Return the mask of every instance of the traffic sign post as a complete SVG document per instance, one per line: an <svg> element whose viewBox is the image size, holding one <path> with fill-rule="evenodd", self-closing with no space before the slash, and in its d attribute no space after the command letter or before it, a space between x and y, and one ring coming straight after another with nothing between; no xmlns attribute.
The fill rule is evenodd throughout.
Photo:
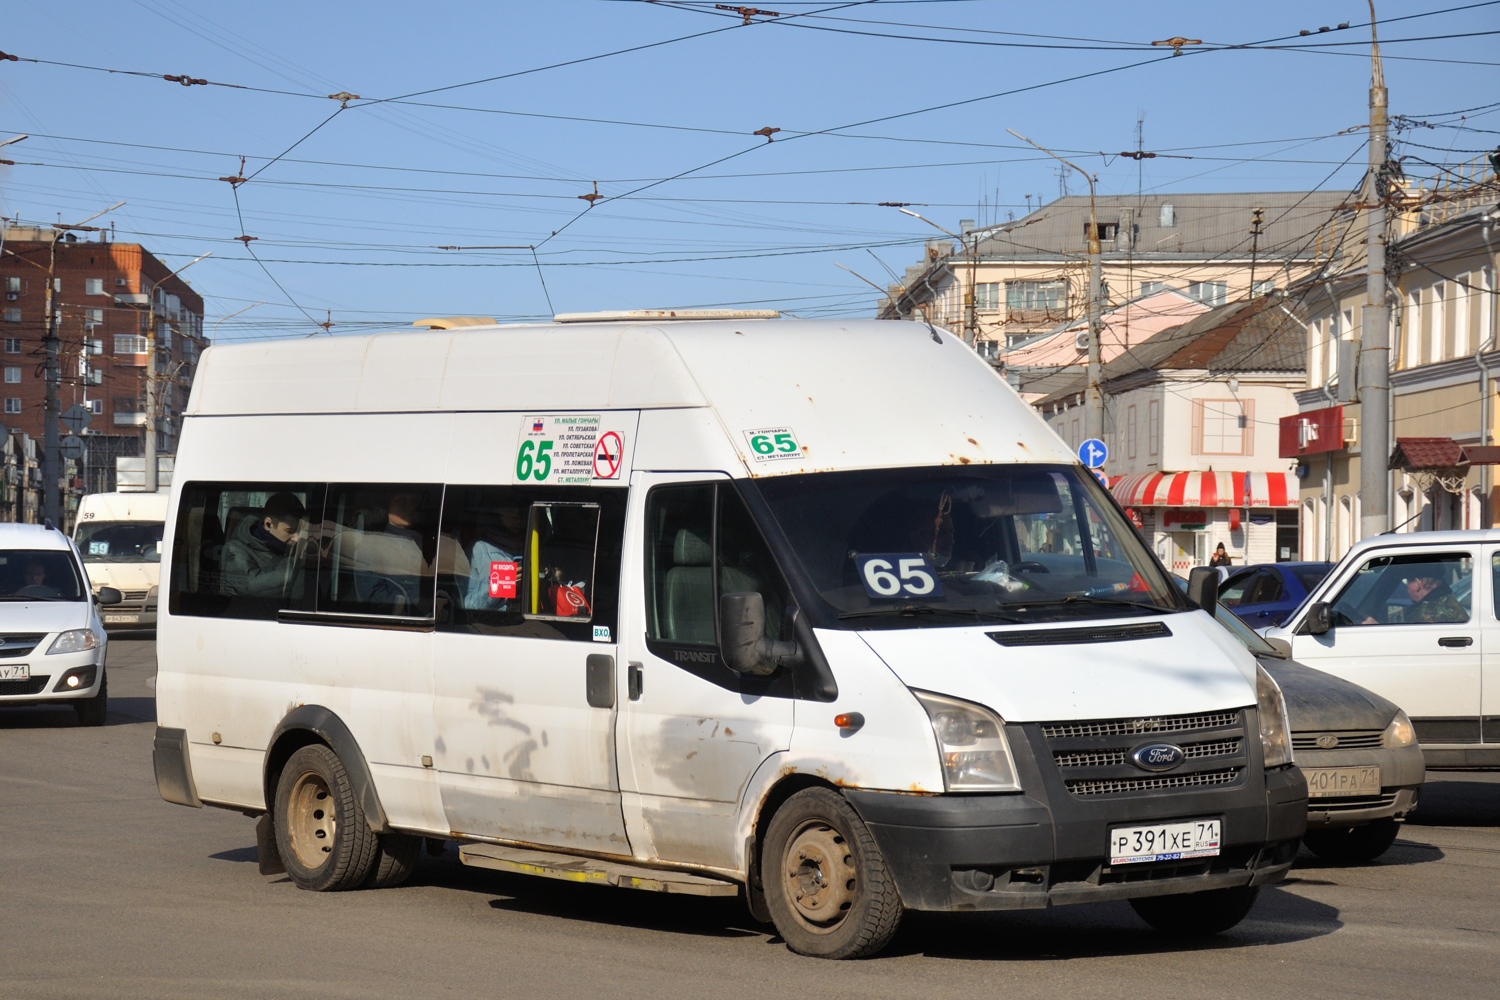
<svg viewBox="0 0 1500 1000"><path fill-rule="evenodd" d="M64 460L77 461L83 457L85 445L83 439L71 434L61 439L59 443L59 454Z"/></svg>
<svg viewBox="0 0 1500 1000"><path fill-rule="evenodd" d="M1101 469L1108 458L1108 449L1104 442L1097 438L1088 438L1080 444L1077 453L1080 460L1088 469Z"/></svg>

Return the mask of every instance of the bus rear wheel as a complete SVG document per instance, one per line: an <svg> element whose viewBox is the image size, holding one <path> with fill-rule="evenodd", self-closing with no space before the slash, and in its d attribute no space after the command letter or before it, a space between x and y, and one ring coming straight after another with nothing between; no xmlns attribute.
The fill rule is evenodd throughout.
<svg viewBox="0 0 1500 1000"><path fill-rule="evenodd" d="M273 817L279 852L289 877L298 887L313 891L340 891L358 888L370 873L378 854L378 837L370 829L342 763L331 749L319 744L302 747L291 755L279 776Z"/></svg>
<svg viewBox="0 0 1500 1000"><path fill-rule="evenodd" d="M776 812L767 830L762 865L766 903L775 927L791 950L807 956L835 959L861 958L882 950L894 936L903 912L897 889L873 836L843 796L829 788L808 788L793 794Z"/></svg>

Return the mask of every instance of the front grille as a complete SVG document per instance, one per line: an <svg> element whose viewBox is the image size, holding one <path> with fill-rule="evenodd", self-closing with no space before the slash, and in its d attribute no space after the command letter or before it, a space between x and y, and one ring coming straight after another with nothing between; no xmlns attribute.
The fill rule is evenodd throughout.
<svg viewBox="0 0 1500 1000"><path fill-rule="evenodd" d="M0 696L33 695L42 692L50 678L47 674L22 680L8 680L0 681Z"/></svg>
<svg viewBox="0 0 1500 1000"><path fill-rule="evenodd" d="M1053 755L1059 768L1120 766L1128 762L1128 748L1097 751L1062 752ZM1230 739L1181 745L1187 759L1238 755L1241 747L1241 739Z"/></svg>
<svg viewBox="0 0 1500 1000"><path fill-rule="evenodd" d="M1207 714L1058 723L1046 723L1042 725L1043 735L1049 739L1065 739L1096 736L1138 736L1232 727L1239 725L1239 711L1228 711Z"/></svg>
<svg viewBox="0 0 1500 1000"><path fill-rule="evenodd" d="M1173 634L1165 624L1158 622L1112 626L1095 626L994 632L986 633L992 640L1003 646L1019 646L1083 644L1124 641L1150 638L1169 637Z"/></svg>
<svg viewBox="0 0 1500 1000"><path fill-rule="evenodd" d="M1222 770L1175 775L1126 779L1109 779L1066 781L1065 785L1071 793L1081 796L1088 796L1140 792L1174 788L1212 786L1230 784L1237 780L1241 768L1230 768Z"/></svg>
<svg viewBox="0 0 1500 1000"><path fill-rule="evenodd" d="M14 633L0 635L0 658L11 658L23 656L31 652L40 642L45 637L45 633L35 633L19 634Z"/></svg>
<svg viewBox="0 0 1500 1000"><path fill-rule="evenodd" d="M1314 798L1309 800L1309 811L1335 813L1358 811L1380 807L1389 807L1395 804L1396 792L1386 794L1332 799Z"/></svg>
<svg viewBox="0 0 1500 1000"><path fill-rule="evenodd" d="M1292 734L1293 749L1310 751L1344 749L1369 749L1382 747L1383 731L1379 730L1362 731L1296 732ZM1336 746L1324 747L1318 745L1317 740L1325 735L1338 739Z"/></svg>

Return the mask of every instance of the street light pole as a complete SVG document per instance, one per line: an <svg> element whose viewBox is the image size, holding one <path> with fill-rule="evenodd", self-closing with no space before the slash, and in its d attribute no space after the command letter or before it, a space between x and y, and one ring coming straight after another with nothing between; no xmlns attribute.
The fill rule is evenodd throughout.
<svg viewBox="0 0 1500 1000"><path fill-rule="evenodd" d="M1371 49L1372 84L1369 93L1369 127L1366 232L1366 274L1367 296L1361 310L1360 390L1362 434L1360 484L1361 506L1360 537L1371 538L1389 530L1390 474L1387 467L1390 452L1389 339L1389 308L1386 302L1386 196L1384 173L1387 154L1388 101L1376 31L1375 8L1370 0L1372 44Z"/></svg>
<svg viewBox="0 0 1500 1000"><path fill-rule="evenodd" d="M933 221L905 207L899 207L901 213L923 221L956 240L963 246L966 257L967 280L964 286L963 300L963 341L973 348L977 343L978 326L975 293L975 284L977 268L977 250L978 236L974 233L972 239L954 233Z"/></svg>
<svg viewBox="0 0 1500 1000"><path fill-rule="evenodd" d="M1104 434L1104 410L1102 390L1101 310L1102 270L1101 248L1096 215L1095 179L1087 171L1012 129L1006 129L1011 134L1082 174L1089 185L1089 221L1088 244L1089 261L1088 324L1089 331L1085 420L1086 437L1102 439Z"/></svg>
<svg viewBox="0 0 1500 1000"><path fill-rule="evenodd" d="M43 518L61 528L59 444L60 440L58 390L60 382L59 343L54 305L56 245L65 231L97 232L101 228L85 224L124 205L123 200L77 223L55 225L49 244L48 273L44 296L45 320L43 344L44 348L44 380L45 386L43 460L42 464Z"/></svg>
<svg viewBox="0 0 1500 1000"><path fill-rule="evenodd" d="M157 397L156 386L156 347L155 304L156 291L168 280L212 254L212 252L201 255L153 284L148 297L147 350L145 398L144 490L150 494L159 490L159 475L157 461L156 420Z"/></svg>

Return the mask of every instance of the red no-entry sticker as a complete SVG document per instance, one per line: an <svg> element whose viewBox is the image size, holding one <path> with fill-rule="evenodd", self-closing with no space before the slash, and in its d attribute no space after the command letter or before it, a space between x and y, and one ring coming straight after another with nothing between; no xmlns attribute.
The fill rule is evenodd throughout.
<svg viewBox="0 0 1500 1000"><path fill-rule="evenodd" d="M517 595L517 564L513 561L492 561L490 565L489 584L489 596L493 599L514 599Z"/></svg>
<svg viewBox="0 0 1500 1000"><path fill-rule="evenodd" d="M593 460L593 474L595 479L618 479L622 459L623 443L621 436L617 432L609 431L601 435L596 444Z"/></svg>

